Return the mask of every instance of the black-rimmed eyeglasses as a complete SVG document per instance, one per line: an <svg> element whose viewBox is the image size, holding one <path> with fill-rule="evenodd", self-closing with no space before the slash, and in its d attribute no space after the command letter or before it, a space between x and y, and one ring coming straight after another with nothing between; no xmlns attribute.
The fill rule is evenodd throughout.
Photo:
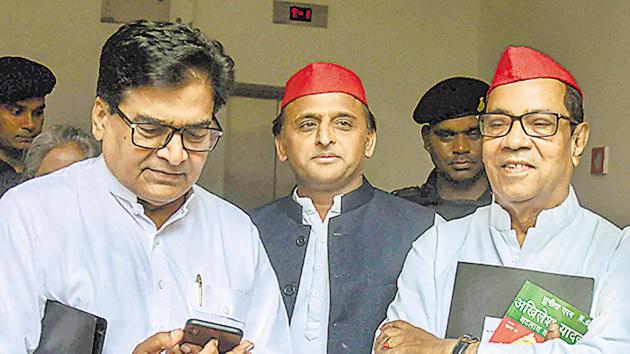
<svg viewBox="0 0 630 354"><path fill-rule="evenodd" d="M519 116L515 116L503 113L487 113L479 115L480 123L480 131L483 136L488 137L502 137L507 135L511 131L514 121L519 121L523 130L528 136L535 137L549 137L555 135L558 129L558 123L560 119L567 119L572 124L580 124L572 120L572 118L557 113L547 112L533 112L524 114Z"/></svg>
<svg viewBox="0 0 630 354"><path fill-rule="evenodd" d="M133 122L116 106L115 111L132 130L132 143L136 146L149 149L161 149L168 145L175 133L180 133L182 141L183 148L189 151L196 152L204 152L213 150L216 146L223 133L222 129L217 119L213 115L212 120L216 122L218 128L204 127L188 127L176 128L171 126L148 122Z"/></svg>

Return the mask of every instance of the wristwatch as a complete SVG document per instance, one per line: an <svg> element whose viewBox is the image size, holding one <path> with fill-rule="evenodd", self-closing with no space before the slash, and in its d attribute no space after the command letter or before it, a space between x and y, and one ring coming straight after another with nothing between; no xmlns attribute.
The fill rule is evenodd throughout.
<svg viewBox="0 0 630 354"><path fill-rule="evenodd" d="M467 334L464 335L459 337L457 342L454 348L453 349L452 354L464 354L469 346L472 344L479 342L479 339Z"/></svg>

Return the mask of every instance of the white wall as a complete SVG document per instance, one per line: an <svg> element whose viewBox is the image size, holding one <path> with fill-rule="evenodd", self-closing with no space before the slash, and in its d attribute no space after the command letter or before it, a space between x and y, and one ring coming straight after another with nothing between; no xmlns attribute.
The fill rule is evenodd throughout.
<svg viewBox="0 0 630 354"><path fill-rule="evenodd" d="M379 135L376 155L367 167L367 174L373 183L385 189L423 183L432 165L420 142L419 127L412 120L411 115L421 94L437 81L452 75L478 75L479 7L476 1L461 0L453 1L404 0L394 1L366 0L308 1L329 5L329 20L327 29L272 24L272 1L249 0L231 1L196 0L194 23L210 36L220 39L235 60L238 81L282 86L289 77L303 66L314 61L333 61L352 69L363 79L368 101L377 121ZM274 116L260 118L268 121L270 126Z"/></svg>
<svg viewBox="0 0 630 354"><path fill-rule="evenodd" d="M477 1L404 0L385 2L378 0L349 0L309 1L329 5L329 25L327 29L272 24L272 0L248 0L173 0L173 7L183 14L185 23L192 16L193 23L210 36L220 40L237 63L237 79L242 82L282 85L290 75L309 62L320 60L334 61L353 69L363 78L371 108L377 117L379 138L376 155L366 168L373 183L386 189L422 183L431 168L431 161L420 145L418 126L411 120L411 114L421 94L435 82L452 75L477 75L479 48L479 5ZM4 20L0 22L0 55L23 55L52 67L60 82L48 99L47 124L68 123L89 130L90 111L95 91L98 60L101 44L119 25L100 23L101 2L97 0L1 0L0 8ZM259 118L272 123L272 116Z"/></svg>
<svg viewBox="0 0 630 354"><path fill-rule="evenodd" d="M588 150L574 176L573 184L582 203L621 226L630 224L630 159L628 137L630 130L630 102L627 98L630 92L630 49L626 44L630 35L630 3L623 1L560 0L553 1L535 0L523 1L481 0L480 61L480 71L486 77L491 77L497 61L505 46L512 44L532 46L550 55L569 70L576 78L584 92L585 118L591 125L591 137ZM610 145L609 175L593 177L590 172L590 148L599 145Z"/></svg>
<svg viewBox="0 0 630 354"><path fill-rule="evenodd" d="M272 0L172 0L176 8L210 36L218 38L237 62L237 81L275 85L283 85L289 76L307 63L318 60L329 60L348 66L363 78L371 108L377 116L379 135L376 157L368 164L367 173L373 183L385 189L421 183L432 166L430 160L420 145L419 127L411 120L411 114L421 94L434 83L448 76L469 75L489 80L503 48L510 43L530 45L550 54L573 72L586 94L586 116L593 128L590 146L607 145L611 147L610 173L606 176L591 176L587 168L591 158L586 156L573 181L583 203L621 225L630 224L630 156L626 137L630 129L630 101L626 98L630 89L630 50L624 43L630 36L630 5L622 1L595 2L586 0L529 1L479 0L401 0L384 2L379 0L310 0L329 5L329 28L323 29L271 24ZM104 40L120 25L100 23L101 0L1 0L0 55L23 55L52 67L60 82L48 99L47 124L66 123L89 129L90 108L94 97L99 52ZM272 117L259 117L271 123Z"/></svg>
<svg viewBox="0 0 630 354"><path fill-rule="evenodd" d="M47 98L46 125L68 123L89 131L91 108L95 94L98 59L101 47L105 40L119 26L114 24L100 24L101 0L76 0L72 1L52 0L43 1L37 0L0 0L0 11L2 18L0 22L0 56L11 55L24 56L44 64L51 68L59 81L52 94Z"/></svg>

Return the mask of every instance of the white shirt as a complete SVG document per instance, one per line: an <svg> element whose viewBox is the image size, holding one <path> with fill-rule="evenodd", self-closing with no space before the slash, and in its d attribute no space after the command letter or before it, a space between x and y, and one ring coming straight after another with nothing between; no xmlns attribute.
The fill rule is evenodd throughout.
<svg viewBox="0 0 630 354"><path fill-rule="evenodd" d="M244 338L254 342L257 354L290 352L288 324L277 281L255 227L241 210L197 186L193 186L192 193L181 208L169 218L159 231L145 214L135 195L125 188L109 171L101 156L75 164L56 173L29 181L10 191L0 201L0 260L0 353L23 353L37 347L40 334L41 303L50 298L106 318L108 323L103 353L130 353L137 344L156 332L183 327L187 319L196 318L238 327L244 331ZM202 279L202 292L196 280L197 275Z"/></svg>
<svg viewBox="0 0 630 354"><path fill-rule="evenodd" d="M507 266L590 277L595 277L594 297L591 312L593 319L584 338L573 347L560 340L555 340L533 346L484 343L480 345L478 354L501 353L615 353L630 353L630 281L627 274L630 269L630 237L623 237L620 229L599 216L581 207L572 188L567 199L558 207L543 211L538 215L536 226L528 230L526 239L522 249L518 244L515 231L511 229L510 216L502 207L495 203L479 209L472 215L445 223L438 224L428 230L413 245L398 281L398 293L388 309L388 320L405 320L440 337L445 335L451 300L457 261Z"/></svg>
<svg viewBox="0 0 630 354"><path fill-rule="evenodd" d="M341 213L341 194L333 197L333 204L323 221L320 217L311 199L306 197L299 197L296 188L293 193L293 200L302 206L302 216L304 224L311 226L295 305L291 320L290 329L294 353L307 354L325 354L327 350L327 341L330 303L329 270L328 265L328 225L330 218L337 216Z"/></svg>

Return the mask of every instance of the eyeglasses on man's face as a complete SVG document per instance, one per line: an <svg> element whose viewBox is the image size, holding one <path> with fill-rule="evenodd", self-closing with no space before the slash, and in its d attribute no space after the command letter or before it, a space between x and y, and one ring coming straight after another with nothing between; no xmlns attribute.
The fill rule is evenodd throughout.
<svg viewBox="0 0 630 354"><path fill-rule="evenodd" d="M136 146L149 149L161 149L168 145L175 133L180 133L182 141L183 148L188 151L197 152L206 152L214 149L223 133L222 129L217 119L213 116L212 120L216 122L218 128L204 127L187 127L177 128L161 124L149 122L134 122L115 105L115 111L132 130L132 143Z"/></svg>
<svg viewBox="0 0 630 354"><path fill-rule="evenodd" d="M525 134L532 137L549 137L555 135L557 132L560 119L567 119L572 124L580 124L569 117L557 113L547 112L533 112L524 114L519 116L515 116L503 113L487 113L479 115L480 123L480 130L482 135L486 137L502 137L508 135L512 128L514 121L519 121Z"/></svg>

